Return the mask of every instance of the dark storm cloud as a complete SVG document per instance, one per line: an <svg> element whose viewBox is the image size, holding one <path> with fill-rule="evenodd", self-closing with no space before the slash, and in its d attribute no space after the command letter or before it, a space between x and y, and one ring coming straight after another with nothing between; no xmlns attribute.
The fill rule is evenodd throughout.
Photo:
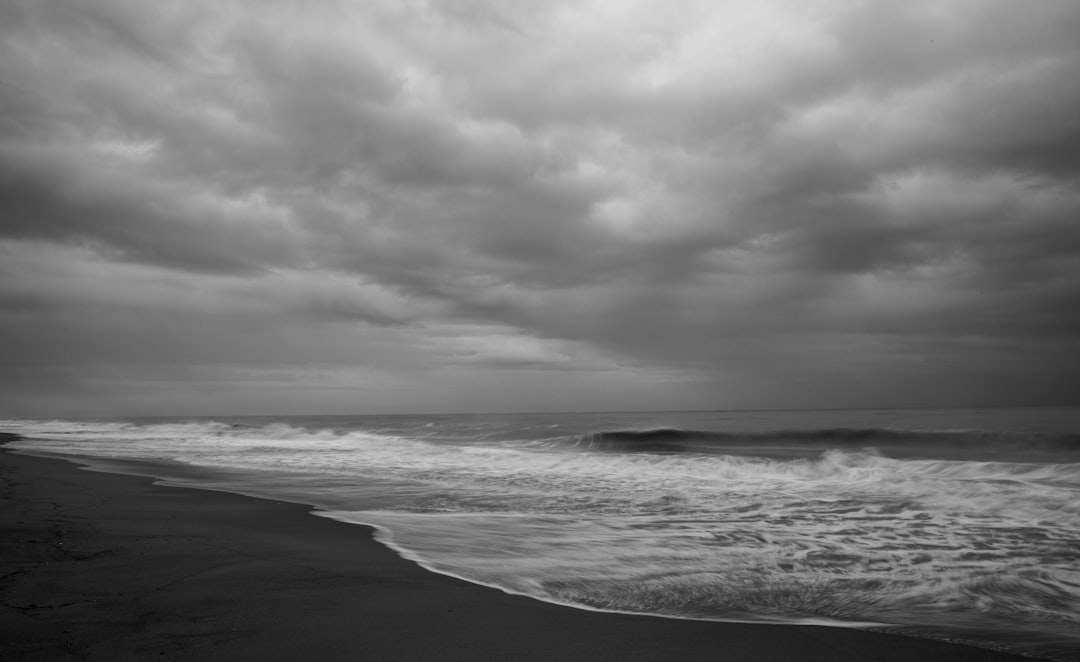
<svg viewBox="0 0 1080 662"><path fill-rule="evenodd" d="M147 3L60 1L0 5L0 266L5 344L19 348L7 369L55 375L19 397L18 407L47 409L49 385L70 404L73 364L86 366L83 381L110 375L108 407L124 402L124 375L141 384L154 369L186 383L289 384L327 383L411 394L409 408L439 407L440 387L467 379L473 399L455 395L454 406L484 408L485 399L521 392L520 408L558 408L563 392L586 389L598 406L744 406L1061 400L1080 379L1076 334L1080 321L1080 172L1080 9L1072 2L729 2L707 3L608 2L492 3L477 1L306 5L296 2Z"/></svg>

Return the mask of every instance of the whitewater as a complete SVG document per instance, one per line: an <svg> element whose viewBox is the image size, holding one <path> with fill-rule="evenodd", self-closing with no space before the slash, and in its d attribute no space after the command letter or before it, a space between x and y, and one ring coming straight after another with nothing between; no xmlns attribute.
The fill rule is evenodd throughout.
<svg viewBox="0 0 1080 662"><path fill-rule="evenodd" d="M11 446L21 452L74 458L102 470L147 474L178 484L312 504L322 516L378 527L380 540L432 570L548 601L586 608L703 619L870 626L995 646L1062 660L1080 660L1080 409L1040 409L787 412L696 412L419 416L227 417L212 419L4 420L0 429L24 437Z"/></svg>

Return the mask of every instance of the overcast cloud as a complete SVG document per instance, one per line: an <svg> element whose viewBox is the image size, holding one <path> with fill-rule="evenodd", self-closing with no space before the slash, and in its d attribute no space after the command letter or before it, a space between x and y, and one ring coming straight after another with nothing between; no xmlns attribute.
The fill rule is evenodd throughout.
<svg viewBox="0 0 1080 662"><path fill-rule="evenodd" d="M1080 6L1075 0L931 0L523 1L242 2L238 1L0 0L0 415L301 413L1034 404L1076 403L1080 380Z"/></svg>

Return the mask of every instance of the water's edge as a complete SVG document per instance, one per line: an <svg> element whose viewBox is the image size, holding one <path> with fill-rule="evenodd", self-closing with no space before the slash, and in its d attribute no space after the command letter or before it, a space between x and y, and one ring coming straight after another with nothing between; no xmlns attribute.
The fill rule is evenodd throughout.
<svg viewBox="0 0 1080 662"><path fill-rule="evenodd" d="M980 640L973 640L948 633L886 623L846 621L825 618L799 619L759 618L755 619L713 618L609 609L563 601L469 578L440 568L433 562L394 541L393 531L382 525L338 513L319 504L293 497L244 490L232 485L207 483L208 478L224 481L241 479L242 472L188 465L181 462L161 459L152 460L106 459L87 456L52 453L0 446L0 451L44 459L66 461L83 470L148 479L152 484L173 488L214 491L267 501L285 502L310 508L308 514L350 525L359 525L369 529L373 540L394 552L397 556L430 572L504 593L554 605L583 611L640 616L665 619L755 625L813 626L855 629L939 641L981 649L1030 656L1030 652ZM33 437L21 437L20 440L32 441Z"/></svg>

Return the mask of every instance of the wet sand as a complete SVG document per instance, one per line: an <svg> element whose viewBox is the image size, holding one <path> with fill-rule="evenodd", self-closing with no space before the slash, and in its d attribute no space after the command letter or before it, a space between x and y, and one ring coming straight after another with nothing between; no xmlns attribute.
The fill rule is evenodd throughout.
<svg viewBox="0 0 1080 662"><path fill-rule="evenodd" d="M548 604L428 572L373 540L370 529L310 515L310 507L209 491L156 485L148 478L86 471L69 462L0 451L0 660L372 660L447 661L612 660L749 661L1004 662L1023 658L972 647L862 630L803 626L727 624L591 612Z"/></svg>

